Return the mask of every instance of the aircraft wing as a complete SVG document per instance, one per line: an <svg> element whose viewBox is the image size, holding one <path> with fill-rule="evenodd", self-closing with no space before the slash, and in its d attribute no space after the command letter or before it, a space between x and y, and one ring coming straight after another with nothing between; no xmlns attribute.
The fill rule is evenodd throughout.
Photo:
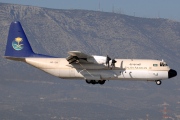
<svg viewBox="0 0 180 120"><path fill-rule="evenodd" d="M70 63L68 64L75 63L93 63L94 61L94 57L92 55L88 55L80 51L70 51L68 52L69 56L65 59Z"/></svg>

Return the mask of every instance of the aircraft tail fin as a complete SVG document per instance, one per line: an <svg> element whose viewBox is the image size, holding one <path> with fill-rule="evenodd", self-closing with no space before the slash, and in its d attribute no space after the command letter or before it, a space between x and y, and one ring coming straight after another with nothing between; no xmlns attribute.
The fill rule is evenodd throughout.
<svg viewBox="0 0 180 120"><path fill-rule="evenodd" d="M29 57L34 55L34 53L30 45L23 29L19 21L14 21L16 22L12 22L10 26L9 31L7 42L5 53L5 57L20 58Z"/></svg>

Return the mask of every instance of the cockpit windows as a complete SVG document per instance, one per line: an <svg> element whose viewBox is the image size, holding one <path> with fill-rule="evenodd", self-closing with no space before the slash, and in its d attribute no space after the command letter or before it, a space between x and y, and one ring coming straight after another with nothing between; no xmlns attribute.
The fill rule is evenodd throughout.
<svg viewBox="0 0 180 120"><path fill-rule="evenodd" d="M162 62L160 62L160 66L168 66L166 63Z"/></svg>
<svg viewBox="0 0 180 120"><path fill-rule="evenodd" d="M160 64L160 68L161 67L169 66L164 62L160 62L159 66ZM153 67L158 67L158 64L153 64Z"/></svg>

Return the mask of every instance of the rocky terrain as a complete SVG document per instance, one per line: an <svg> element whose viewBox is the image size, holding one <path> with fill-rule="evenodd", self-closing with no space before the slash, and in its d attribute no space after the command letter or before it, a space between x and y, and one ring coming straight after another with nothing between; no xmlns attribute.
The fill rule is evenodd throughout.
<svg viewBox="0 0 180 120"><path fill-rule="evenodd" d="M75 80L64 80L54 77L23 63L7 60L3 58L10 23L16 20L20 21L26 33L32 47L35 52L60 57L67 57L67 51L78 50L89 54L108 55L114 58L129 58L152 59L164 59L168 64L172 68L179 72L180 60L180 22L158 18L142 18L129 16L122 14L95 11L79 10L65 10L51 9L29 6L0 3L0 53L0 93L0 119L38 119L47 120L52 119L73 120L120 119L145 119L148 113L150 119L162 119L162 103L166 102L171 105L167 107L170 109L169 116L173 117L180 112L177 102L180 101L179 88L180 85L179 76L170 80L162 81L162 86L157 86L154 82L112 81L106 82L104 86L96 85L87 85L85 81Z"/></svg>

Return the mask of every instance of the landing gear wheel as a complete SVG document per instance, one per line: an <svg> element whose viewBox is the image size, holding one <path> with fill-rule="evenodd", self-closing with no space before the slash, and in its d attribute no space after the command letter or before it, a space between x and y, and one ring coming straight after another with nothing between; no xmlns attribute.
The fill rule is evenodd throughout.
<svg viewBox="0 0 180 120"><path fill-rule="evenodd" d="M96 81L95 80L91 80L91 82L94 86L96 83Z"/></svg>
<svg viewBox="0 0 180 120"><path fill-rule="evenodd" d="M105 82L105 80L100 80L98 83L101 85L103 85Z"/></svg>
<svg viewBox="0 0 180 120"><path fill-rule="evenodd" d="M86 80L86 83L90 84L92 82L90 80Z"/></svg>
<svg viewBox="0 0 180 120"><path fill-rule="evenodd" d="M86 80L86 83L96 85L94 84L98 84L103 85L104 84L106 80Z"/></svg>
<svg viewBox="0 0 180 120"><path fill-rule="evenodd" d="M161 85L162 82L160 80L156 80L158 81L155 81L157 85Z"/></svg>

